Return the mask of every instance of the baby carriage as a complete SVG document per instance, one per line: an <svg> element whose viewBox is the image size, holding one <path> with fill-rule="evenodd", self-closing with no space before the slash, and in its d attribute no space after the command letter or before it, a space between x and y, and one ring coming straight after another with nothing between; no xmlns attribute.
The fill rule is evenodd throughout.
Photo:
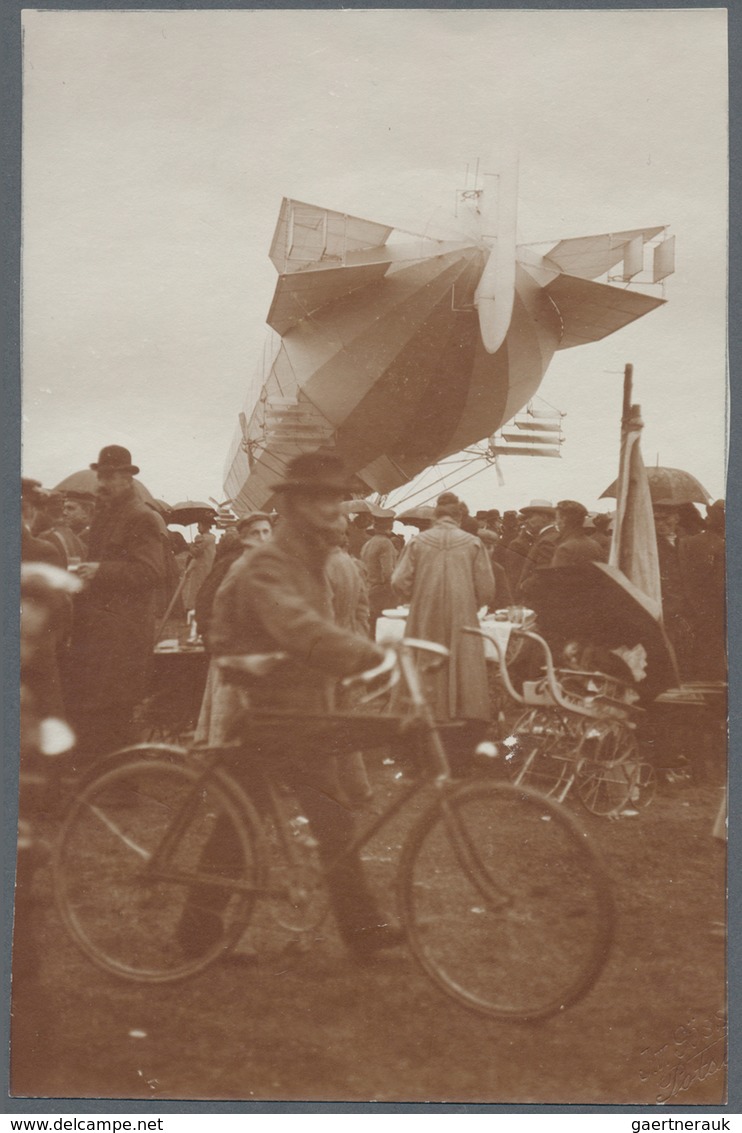
<svg viewBox="0 0 742 1133"><path fill-rule="evenodd" d="M523 708L515 722L500 735L496 748L515 784L529 786L560 802L574 791L587 809L597 815L612 817L647 806L655 793L655 767L642 756L636 734L649 706L660 693L679 682L671 646L640 592L618 571L600 562L542 570L531 596L539 629L515 626L509 631L537 656L535 679L525 679L518 689L513 680L508 659L511 650L495 641L501 680L510 701ZM554 662L555 654L565 661Z"/></svg>

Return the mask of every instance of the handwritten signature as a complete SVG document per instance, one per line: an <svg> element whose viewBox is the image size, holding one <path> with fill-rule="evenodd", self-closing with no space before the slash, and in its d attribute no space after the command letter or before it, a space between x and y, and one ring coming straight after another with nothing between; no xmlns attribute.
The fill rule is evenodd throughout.
<svg viewBox="0 0 742 1133"><path fill-rule="evenodd" d="M718 1011L712 1015L700 1017L694 1016L684 1023L675 1028L670 1040L657 1048L648 1047L641 1051L641 1064L639 1075L642 1081L654 1081L657 1089L656 1100L657 1104L664 1104L680 1093L686 1091L696 1082L702 1082L725 1069L727 1064L727 1025L725 1012Z"/></svg>

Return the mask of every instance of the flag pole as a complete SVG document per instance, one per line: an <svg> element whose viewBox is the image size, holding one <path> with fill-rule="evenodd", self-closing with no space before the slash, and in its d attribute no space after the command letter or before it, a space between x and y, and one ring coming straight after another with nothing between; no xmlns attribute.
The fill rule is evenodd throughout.
<svg viewBox="0 0 742 1133"><path fill-rule="evenodd" d="M622 434L628 428L632 414L632 408L631 401L633 389L633 364L627 363L624 369L623 398L623 406L621 428L622 426Z"/></svg>

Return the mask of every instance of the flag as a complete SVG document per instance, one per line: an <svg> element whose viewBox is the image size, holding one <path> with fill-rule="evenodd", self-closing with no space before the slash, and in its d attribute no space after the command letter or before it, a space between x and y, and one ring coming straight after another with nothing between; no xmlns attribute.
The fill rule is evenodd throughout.
<svg viewBox="0 0 742 1133"><path fill-rule="evenodd" d="M637 406L632 406L631 416L622 431L619 473L616 489L616 508L609 564L619 569L645 595L656 618L662 620L661 588L657 544L649 484L641 453L640 437L643 426Z"/></svg>

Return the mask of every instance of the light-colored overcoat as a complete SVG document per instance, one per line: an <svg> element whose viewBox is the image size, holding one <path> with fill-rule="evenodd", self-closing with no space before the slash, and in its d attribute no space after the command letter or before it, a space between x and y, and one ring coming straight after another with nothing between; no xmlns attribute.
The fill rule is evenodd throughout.
<svg viewBox="0 0 742 1133"><path fill-rule="evenodd" d="M443 518L408 543L393 574L392 583L401 600L411 604L404 635L443 644L452 652L449 662L439 673L433 692L433 707L437 719L489 719L490 709L486 662L481 638L459 632L465 627L477 627L477 610L493 601L495 590L493 574L486 549L478 538L461 530L452 519Z"/></svg>

